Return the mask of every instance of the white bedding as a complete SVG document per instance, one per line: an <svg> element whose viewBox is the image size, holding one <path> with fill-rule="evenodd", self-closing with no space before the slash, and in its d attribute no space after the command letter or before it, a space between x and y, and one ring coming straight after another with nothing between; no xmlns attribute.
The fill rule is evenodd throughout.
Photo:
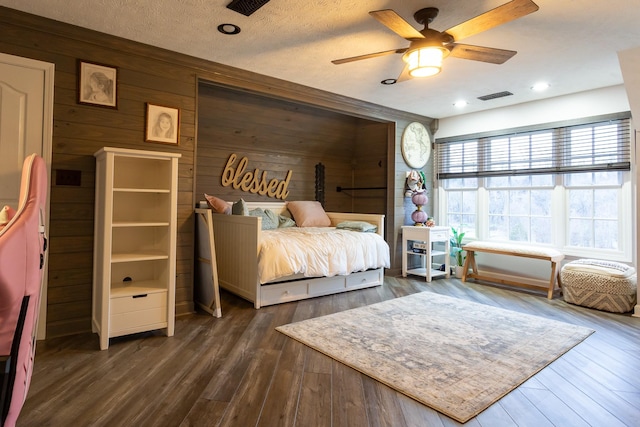
<svg viewBox="0 0 640 427"><path fill-rule="evenodd" d="M390 267L390 253L388 245L381 236L375 233L369 233L341 230L331 227L292 227L262 231L262 239L259 250L258 261L259 279L261 284L271 282L283 277L301 273L304 277L314 277L344 275L373 268Z"/></svg>

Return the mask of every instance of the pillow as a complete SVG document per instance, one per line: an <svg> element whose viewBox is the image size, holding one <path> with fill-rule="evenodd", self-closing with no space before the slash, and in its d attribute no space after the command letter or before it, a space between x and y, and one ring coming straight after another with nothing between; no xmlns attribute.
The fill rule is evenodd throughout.
<svg viewBox="0 0 640 427"><path fill-rule="evenodd" d="M292 219L291 213L288 209L284 209L280 214L281 217Z"/></svg>
<svg viewBox="0 0 640 427"><path fill-rule="evenodd" d="M248 216L249 214L248 209L246 205L246 202L242 199L241 199L232 204L232 214L235 215L239 215Z"/></svg>
<svg viewBox="0 0 640 427"><path fill-rule="evenodd" d="M368 222L362 221L345 221L337 224L336 228L362 232L376 232L378 227Z"/></svg>
<svg viewBox="0 0 640 427"><path fill-rule="evenodd" d="M227 215L231 214L231 206L225 201L217 197L209 195L205 193L204 195L207 202L209 206L214 212L218 213L227 214Z"/></svg>
<svg viewBox="0 0 640 427"><path fill-rule="evenodd" d="M278 228L279 223L279 219L277 214L273 211L269 209L265 210L261 208L257 208L249 211L249 216L254 216L262 218L262 223L261 230L270 230Z"/></svg>
<svg viewBox="0 0 640 427"><path fill-rule="evenodd" d="M280 228L295 227L296 225L295 221L291 218L288 216L281 214L279 216L278 214L279 223L278 228Z"/></svg>
<svg viewBox="0 0 640 427"><path fill-rule="evenodd" d="M291 202L287 202L287 208L291 213L298 227L327 227L331 225L331 222L319 201L293 201Z"/></svg>

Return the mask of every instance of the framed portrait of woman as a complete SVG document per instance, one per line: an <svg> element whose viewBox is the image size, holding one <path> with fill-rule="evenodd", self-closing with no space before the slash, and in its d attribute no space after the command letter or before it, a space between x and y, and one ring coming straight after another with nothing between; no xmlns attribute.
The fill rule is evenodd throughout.
<svg viewBox="0 0 640 427"><path fill-rule="evenodd" d="M179 144L179 109L170 107L147 103L146 116L146 126L145 141L152 142L170 144Z"/></svg>
<svg viewBox="0 0 640 427"><path fill-rule="evenodd" d="M117 108L117 73L118 71L116 67L79 60L78 63L78 103L113 108Z"/></svg>

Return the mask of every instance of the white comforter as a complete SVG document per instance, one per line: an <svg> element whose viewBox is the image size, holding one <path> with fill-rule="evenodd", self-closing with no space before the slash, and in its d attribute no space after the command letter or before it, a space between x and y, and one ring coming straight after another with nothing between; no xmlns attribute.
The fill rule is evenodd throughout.
<svg viewBox="0 0 640 427"><path fill-rule="evenodd" d="M267 283L289 275L300 274L306 277L312 277L344 275L354 272L363 271L371 268L390 267L390 261L389 246L380 235L373 233L368 233L344 230L339 230L333 227L292 227L263 231L258 258L260 283Z"/></svg>

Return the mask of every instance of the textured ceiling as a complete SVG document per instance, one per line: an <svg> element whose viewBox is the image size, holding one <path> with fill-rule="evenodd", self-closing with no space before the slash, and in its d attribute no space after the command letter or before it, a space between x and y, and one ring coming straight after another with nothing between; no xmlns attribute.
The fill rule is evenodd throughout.
<svg viewBox="0 0 640 427"><path fill-rule="evenodd" d="M541 7L538 11L519 19L465 39L464 43L519 51L517 55L502 65L496 65L450 57L445 60L442 73L433 77L411 80L388 86L380 84L381 80L398 77L403 67L401 55L392 55L339 65L331 64L331 60L409 46L408 42L385 27L369 15L369 11L391 8L416 28L423 29L413 19L414 12L425 7L438 7L441 13L429 27L442 31L502 4L507 0L272 0L248 17L226 8L231 0L0 0L1 5L258 73L401 110L436 118L441 118L614 85L623 83L617 55L618 51L640 46L640 0L533 0ZM220 34L216 28L224 22L240 26L241 32L234 36ZM476 97L508 90L513 96L482 102ZM542 79L552 85L545 93L531 92L530 87ZM464 98L471 103L462 111L454 107L453 102Z"/></svg>

